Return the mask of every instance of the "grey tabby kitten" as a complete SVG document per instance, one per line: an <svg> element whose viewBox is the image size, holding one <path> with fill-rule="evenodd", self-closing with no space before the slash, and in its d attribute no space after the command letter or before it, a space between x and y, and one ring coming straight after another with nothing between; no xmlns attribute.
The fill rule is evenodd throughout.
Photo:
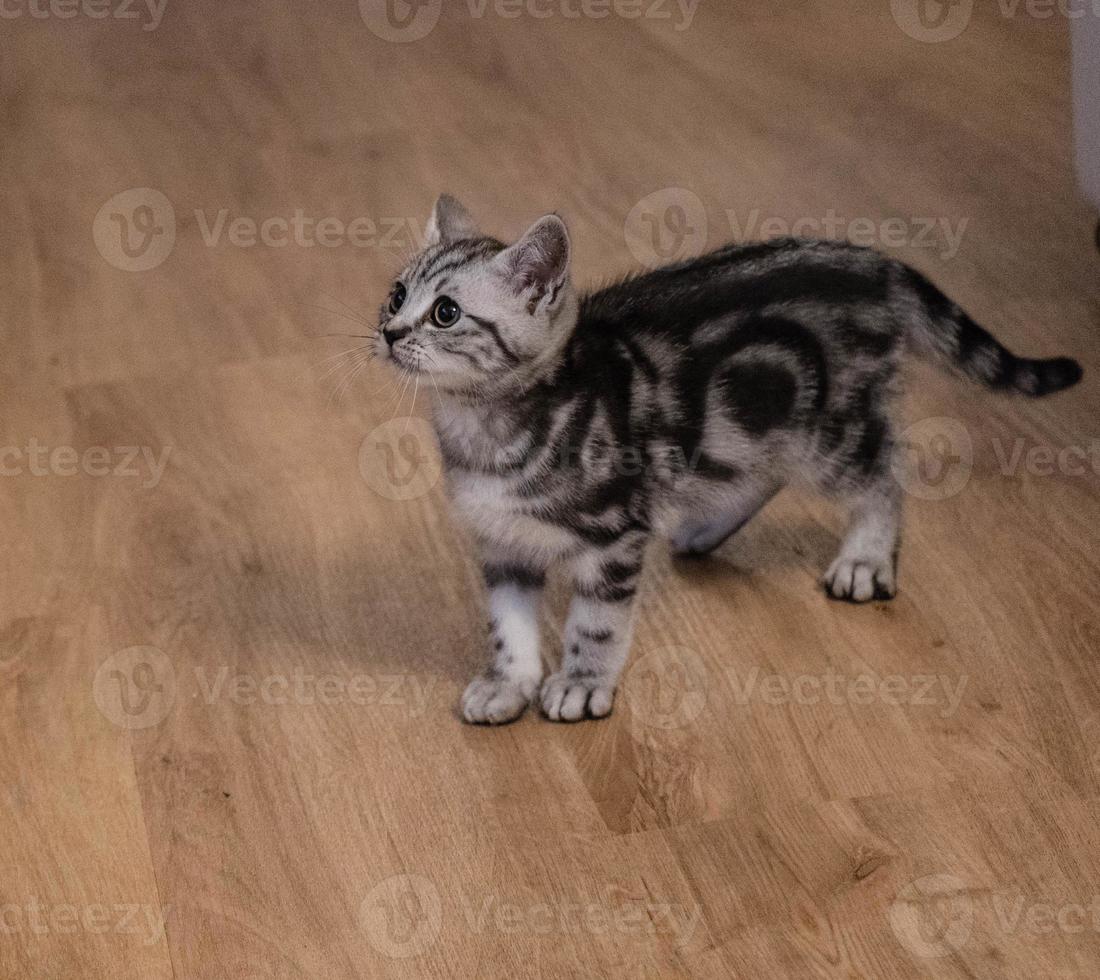
<svg viewBox="0 0 1100 980"><path fill-rule="evenodd" d="M858 602L893 597L902 494L891 472L899 362L909 352L931 358L990 388L1039 397L1075 384L1082 370L1072 359L1029 360L1014 356L916 271L872 251L833 241L784 240L726 247L578 297L570 282L570 240L561 218L547 214L510 247L482 234L461 204L443 195L429 220L426 247L404 269L382 308L377 351L404 372L431 373L435 424L452 502L479 545L490 610L491 663L465 690L461 711L469 723L506 723L520 716L537 694L546 717L563 722L608 715L629 647L637 589L647 543L665 533L680 556L705 555L744 525L783 487L797 483L845 501L851 524L822 582L830 597ZM548 568L564 561L574 584L560 669L543 680L536 607Z"/></svg>

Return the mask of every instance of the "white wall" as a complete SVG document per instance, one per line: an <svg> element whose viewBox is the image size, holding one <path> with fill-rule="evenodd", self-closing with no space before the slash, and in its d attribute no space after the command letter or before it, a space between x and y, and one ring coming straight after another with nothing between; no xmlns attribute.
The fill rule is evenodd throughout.
<svg viewBox="0 0 1100 980"><path fill-rule="evenodd" d="M1093 14L1090 5L1084 5L1089 14L1073 19L1073 66L1076 152L1080 183L1088 197L1100 209L1100 17Z"/></svg>

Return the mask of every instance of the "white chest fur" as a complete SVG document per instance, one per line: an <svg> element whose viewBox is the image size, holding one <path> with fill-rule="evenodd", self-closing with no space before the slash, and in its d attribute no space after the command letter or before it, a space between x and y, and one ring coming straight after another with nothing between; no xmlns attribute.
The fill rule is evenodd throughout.
<svg viewBox="0 0 1100 980"><path fill-rule="evenodd" d="M551 560L575 549L578 540L573 533L536 516L539 500L517 494L514 490L523 478L523 461L531 450L530 435L480 407L440 406L435 417L436 428L446 458L457 462L447 467L447 481L452 503L460 519L480 538L513 552ZM509 464L506 473L484 472L502 464Z"/></svg>

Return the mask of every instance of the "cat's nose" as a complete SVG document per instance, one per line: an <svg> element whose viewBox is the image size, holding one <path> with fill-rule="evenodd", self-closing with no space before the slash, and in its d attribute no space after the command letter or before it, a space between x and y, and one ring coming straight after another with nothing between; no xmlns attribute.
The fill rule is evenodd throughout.
<svg viewBox="0 0 1100 980"><path fill-rule="evenodd" d="M383 328L382 333L388 345L392 348L397 341L411 332L411 327L405 326L397 329Z"/></svg>

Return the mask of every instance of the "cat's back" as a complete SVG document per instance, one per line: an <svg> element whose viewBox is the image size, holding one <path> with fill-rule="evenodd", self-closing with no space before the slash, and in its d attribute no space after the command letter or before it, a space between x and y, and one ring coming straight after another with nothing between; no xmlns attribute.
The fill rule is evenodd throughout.
<svg viewBox="0 0 1100 980"><path fill-rule="evenodd" d="M786 238L754 243L728 245L708 253L634 275L582 296L578 326L584 333L641 337L648 335L688 340L702 324L736 314L750 314L783 304L826 308L886 302L899 264L870 249L839 241Z"/></svg>
<svg viewBox="0 0 1100 980"><path fill-rule="evenodd" d="M634 407L658 404L678 442L691 448L697 435L730 415L742 420L749 431L781 428L772 418L758 425L759 405L783 396L783 428L807 429L851 403L869 403L893 395L897 364L904 350L904 307L894 301L906 267L874 251L844 242L786 239L743 245L731 245L693 259L658 268L583 297L578 325L578 347L591 355L577 360L604 366L615 356L631 364Z"/></svg>

